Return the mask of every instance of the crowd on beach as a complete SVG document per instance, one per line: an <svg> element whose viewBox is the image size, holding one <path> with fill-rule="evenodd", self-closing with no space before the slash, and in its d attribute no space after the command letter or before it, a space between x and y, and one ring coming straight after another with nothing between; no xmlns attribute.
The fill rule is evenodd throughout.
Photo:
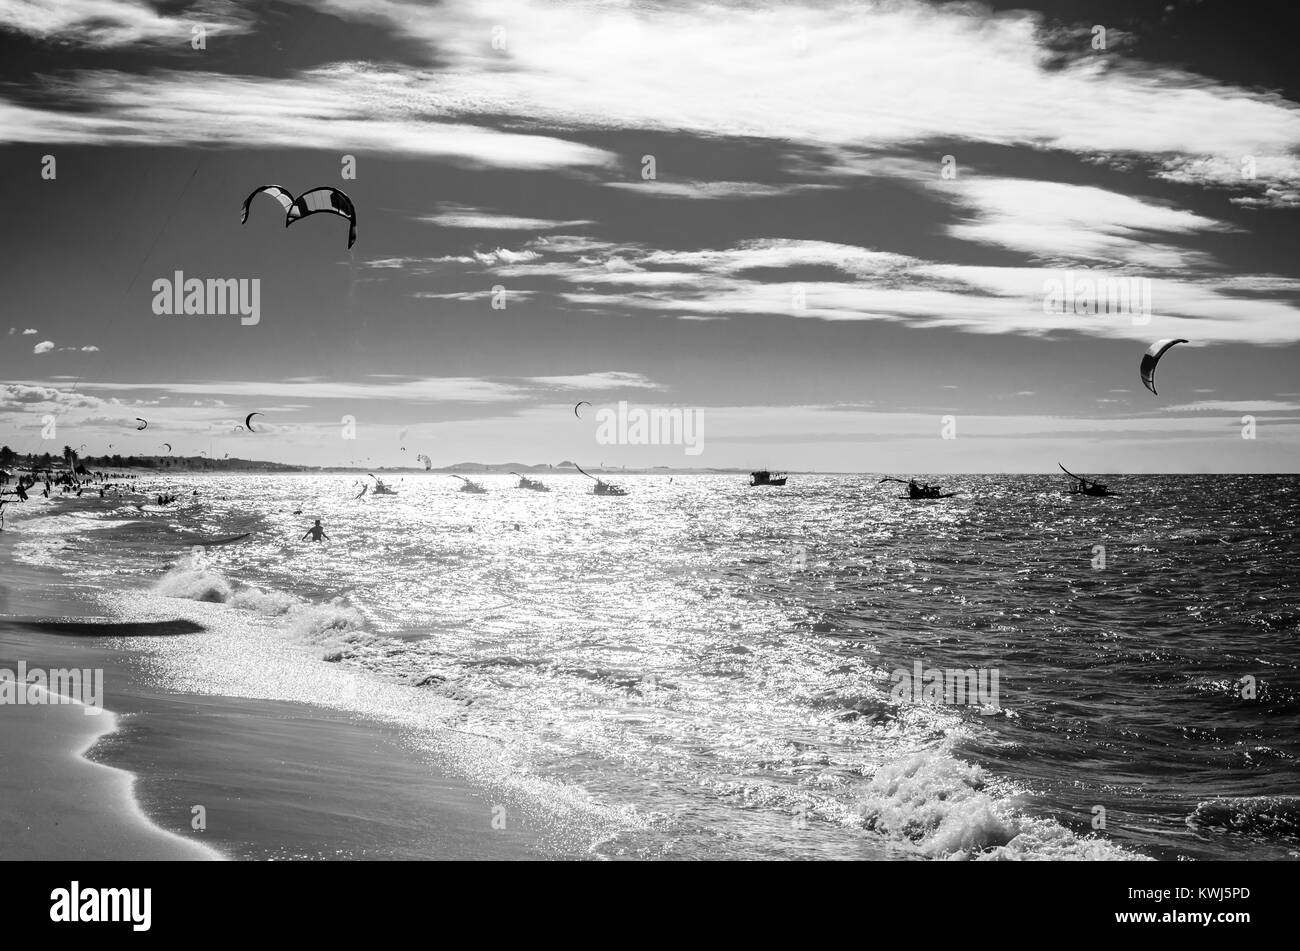
<svg viewBox="0 0 1300 951"><path fill-rule="evenodd" d="M74 469L34 468L25 473L12 474L0 469L0 518L3 518L3 506L16 502L28 502L32 493L48 499L55 495L82 497L86 492L97 493L100 498L106 498L110 493L119 498L123 487L137 476L117 473L90 472L79 466ZM14 488L8 488L12 481Z"/></svg>

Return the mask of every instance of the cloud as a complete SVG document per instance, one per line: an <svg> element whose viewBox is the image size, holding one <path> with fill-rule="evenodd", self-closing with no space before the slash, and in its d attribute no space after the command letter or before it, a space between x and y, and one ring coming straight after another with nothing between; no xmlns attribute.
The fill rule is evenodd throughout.
<svg viewBox="0 0 1300 951"><path fill-rule="evenodd" d="M449 206L432 215L418 217L416 220L451 228L491 230L515 230L542 231L589 225L595 223L589 220L572 220L566 221L505 215L459 206Z"/></svg>
<svg viewBox="0 0 1300 951"><path fill-rule="evenodd" d="M447 66L395 91L425 94L453 111L468 104L482 114L512 116L550 126L679 130L702 135L758 137L830 148L878 149L939 139L1062 150L1103 159L1141 155L1164 177L1260 192L1271 183L1300 183L1300 108L1276 95L1246 90L1167 66L1146 65L1134 56L1092 56L1082 41L1078 58L1064 59L1041 14L1012 10L992 17L984 6L903 2L874 6L843 2L740 6L646 6L629 3L542 5L522 0L451 0L436 7L392 0L326 0L339 16L383 22L433 49ZM505 43L498 49L483 39L505 23ZM1243 179L1242 158L1255 159L1258 180ZM660 157L660 179L671 179L671 166Z"/></svg>
<svg viewBox="0 0 1300 951"><path fill-rule="evenodd" d="M68 79L51 80L47 92L73 108L50 111L0 100L0 142L70 143L165 146L239 143L249 146L296 149L309 141L317 149L345 152L368 151L439 157L472 165L519 169L591 168L612 164L613 155L596 148L546 135L499 131L452 119L464 111L421 91L436 89L435 76L421 80L407 74L347 64L308 71L289 80L242 77L209 72L160 70L146 77L108 71L83 71Z"/></svg>
<svg viewBox="0 0 1300 951"><path fill-rule="evenodd" d="M640 374L618 371L604 371L564 376L547 376L527 378L529 382L545 387L588 391L633 388L662 389L662 387Z"/></svg>
<svg viewBox="0 0 1300 951"><path fill-rule="evenodd" d="M488 252L473 252L473 259L482 264L490 266L500 264L514 264L534 260L540 256L537 251L526 250L517 252L501 248Z"/></svg>
<svg viewBox="0 0 1300 951"><path fill-rule="evenodd" d="M1034 180L969 178L943 192L955 202L973 207L976 218L947 228L951 236L983 244L993 244L1045 258L1063 258L1155 268L1183 268L1206 263L1202 254L1152 242L1152 235L1232 230L1228 225L1203 216L1099 188Z"/></svg>
<svg viewBox="0 0 1300 951"><path fill-rule="evenodd" d="M84 346L80 348L81 352L99 352L100 348L98 346L90 345L88 346Z"/></svg>
<svg viewBox="0 0 1300 951"><path fill-rule="evenodd" d="M828 242L787 239L744 241L733 247L692 251L663 251L560 234L535 240L507 259L498 253L475 256L499 278L521 283L547 277L562 283L557 295L570 305L599 312L649 310L691 320L736 318L748 315L780 315L801 319L896 322L983 334L1017 334L1040 337L1076 334L1150 342L1153 337L1183 337L1200 343L1237 342L1271 346L1300 342L1300 313L1291 301L1300 295L1300 281L1271 275L1198 276L1196 270L1142 279L1137 286L1142 305L1125 312L1090 316L1049 312L1045 304L1051 284L1112 279L1131 288L1132 268L993 267L929 262L907 256ZM1165 228L1200 228L1204 218L1137 202L1115 202L1115 229L1159 222ZM772 270L814 267L835 269L844 279L800 279L772 280ZM762 280L748 273L762 269Z"/></svg>
<svg viewBox="0 0 1300 951"><path fill-rule="evenodd" d="M811 183L765 184L750 182L719 181L705 182L677 182L657 180L634 182L605 182L606 187L625 190L641 195L652 197L710 200L744 198L765 198L792 194L817 189L826 189L833 186Z"/></svg>
<svg viewBox="0 0 1300 951"><path fill-rule="evenodd" d="M33 351L34 354L41 354L54 350L55 344L51 341L46 340L39 343L34 346Z"/></svg>
<svg viewBox="0 0 1300 951"><path fill-rule="evenodd" d="M29 328L22 331L23 335L34 335L38 333L37 329Z"/></svg>
<svg viewBox="0 0 1300 951"><path fill-rule="evenodd" d="M168 16L142 0L59 0L58 4L31 0L8 0L0 6L0 26L47 41L54 40L90 47L110 47L159 44L177 45L190 42L193 26L201 25L210 37L248 32L255 17L232 4L209 1L190 5L181 16Z"/></svg>
<svg viewBox="0 0 1300 951"><path fill-rule="evenodd" d="M322 380L300 382L260 381L242 381L119 383L105 384L86 381L79 388L94 391L102 389L110 392L153 391L189 398L193 396L280 399L292 400L323 399L343 401L354 400L405 400L413 402L459 402L474 403L503 402L524 398L517 386L483 379L463 377L398 379L390 381L352 383Z"/></svg>
<svg viewBox="0 0 1300 951"><path fill-rule="evenodd" d="M0 384L0 408L30 408L35 405L57 405L82 408L97 407L105 404L102 399L85 393L34 384L20 383Z"/></svg>
<svg viewBox="0 0 1300 951"><path fill-rule="evenodd" d="M1065 151L1106 162L1128 163L1133 155L1165 179L1238 190L1251 202L1287 200L1300 182L1300 108L1274 94L1253 91L1124 55L1063 57L1041 14L962 4L937 6L909 0L869 7L843 0L718 8L712 5L539 4L523 0L452 0L433 6L413 0L326 0L318 6L343 19L380 24L426 46L439 67L419 70L341 63L280 79L254 79L193 70L157 70L144 77L92 70L44 81L44 90L64 100L57 111L6 103L0 107L0 137L6 141L189 145L202 144L382 151L438 156L504 168L616 168L612 154L553 136L556 129L623 129L758 138L851 154L949 140L960 167L964 142ZM168 18L140 1L70 0L57 6L9 3L6 23L30 35L128 42L171 34ZM670 155L659 160L659 194L686 197L741 197L779 186L675 181ZM240 29L247 15L223 4L201 11L226 29ZM511 132L474 125L479 116L508 121ZM504 43L492 43L493 29L505 26ZM1254 162L1255 178L1242 175L1246 157Z"/></svg>
<svg viewBox="0 0 1300 951"><path fill-rule="evenodd" d="M1300 411L1300 403L1274 400L1258 400L1216 401L1212 400L1165 406L1160 407L1161 411L1166 413L1215 411L1233 413L1259 413Z"/></svg>

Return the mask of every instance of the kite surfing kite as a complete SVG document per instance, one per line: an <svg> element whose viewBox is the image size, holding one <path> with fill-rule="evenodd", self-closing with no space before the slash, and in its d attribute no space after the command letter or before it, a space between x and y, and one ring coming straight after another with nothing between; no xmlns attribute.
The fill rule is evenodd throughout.
<svg viewBox="0 0 1300 951"><path fill-rule="evenodd" d="M141 431L147 428L148 424L146 420L138 417L135 419L143 425L136 427L137 431Z"/></svg>
<svg viewBox="0 0 1300 951"><path fill-rule="evenodd" d="M1154 383L1154 376L1156 367L1164 353L1176 344L1189 342L1180 338L1175 339L1171 338L1157 341L1147 349L1141 361L1140 372L1143 384L1154 394L1158 395Z"/></svg>
<svg viewBox="0 0 1300 951"><path fill-rule="evenodd" d="M296 221L315 213L328 213L337 215L349 221L348 249L352 248L356 238L356 211L352 201L342 190L327 186L314 188L295 199L291 192L278 185L264 185L255 189L244 201L241 214L241 224L246 223L251 202L259 194L266 194L278 201L286 214L286 228Z"/></svg>
<svg viewBox="0 0 1300 951"><path fill-rule="evenodd" d="M171 452L173 448L171 444L169 443L164 443L161 445L165 446L169 453Z"/></svg>
<svg viewBox="0 0 1300 951"><path fill-rule="evenodd" d="M577 403L574 408L574 413L577 418L581 419L579 412L579 407L584 404L589 406L593 405L589 402L584 400Z"/></svg>
<svg viewBox="0 0 1300 951"><path fill-rule="evenodd" d="M431 469L432 462L430 456L423 454L417 455L417 461L423 461L426 471Z"/></svg>
<svg viewBox="0 0 1300 951"><path fill-rule="evenodd" d="M245 422L245 426L249 432L257 432L253 428L251 421L254 416L266 415L260 412L256 411L247 415Z"/></svg>

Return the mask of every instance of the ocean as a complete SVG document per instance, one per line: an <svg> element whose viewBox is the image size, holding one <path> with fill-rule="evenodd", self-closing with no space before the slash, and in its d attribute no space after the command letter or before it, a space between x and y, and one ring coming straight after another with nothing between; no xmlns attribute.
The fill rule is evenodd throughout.
<svg viewBox="0 0 1300 951"><path fill-rule="evenodd" d="M510 475L475 476L489 492L467 495L445 474L385 474L397 496L360 496L357 475L183 475L140 478L142 491L180 496L175 506L90 497L5 509L19 561L64 572L98 607L122 618L200 617L204 632L144 640L145 675L158 689L320 704L401 726L411 750L530 811L582 815L564 852L598 858L733 859L1294 859L1300 857L1300 590L1300 480L1295 476L1110 476L1111 498L1069 496L1063 476L934 476L958 497L913 503L873 476L794 475L786 488L749 488L743 476L626 475L626 498L592 497L589 480L568 473L545 476L549 494L517 489ZM299 539L317 517L330 537L319 545ZM231 545L203 544L249 532Z"/></svg>

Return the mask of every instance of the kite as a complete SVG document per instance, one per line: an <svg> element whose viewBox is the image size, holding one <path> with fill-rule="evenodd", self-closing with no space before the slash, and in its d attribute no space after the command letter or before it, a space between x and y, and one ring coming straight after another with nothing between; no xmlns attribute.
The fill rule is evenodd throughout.
<svg viewBox="0 0 1300 951"><path fill-rule="evenodd" d="M295 199L291 192L278 185L264 185L255 189L244 201L241 214L241 224L247 221L250 204L258 194L266 194L277 200L286 212L286 228L295 222L316 213L328 213L337 215L349 221L348 249L352 248L356 239L356 209L350 197L337 188L326 186L313 188Z"/></svg>
<svg viewBox="0 0 1300 951"><path fill-rule="evenodd" d="M1154 376L1156 367L1164 353L1176 344L1189 342L1182 338L1174 339L1170 338L1157 341L1148 348L1143 357L1140 366L1140 373L1143 384L1154 394L1158 395L1154 383Z"/></svg>

